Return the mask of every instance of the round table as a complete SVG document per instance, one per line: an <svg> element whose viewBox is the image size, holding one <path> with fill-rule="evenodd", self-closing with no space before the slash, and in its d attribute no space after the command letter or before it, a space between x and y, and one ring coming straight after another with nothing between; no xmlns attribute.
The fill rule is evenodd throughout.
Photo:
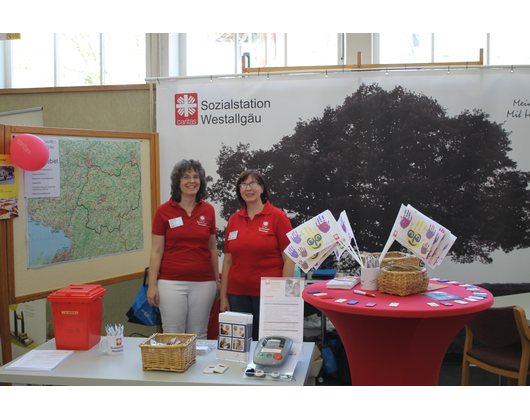
<svg viewBox="0 0 530 420"><path fill-rule="evenodd" d="M486 298L472 302L465 300L466 304L455 303L455 299L447 300L453 306L445 306L433 298L418 294L401 297L373 291L375 298L356 294L352 290L360 290L360 283L351 290L333 289L326 289L327 280L307 286L303 293L303 299L326 315L335 327L345 347L350 369L352 385L372 385L383 386L406 385L437 385L442 362L449 345L460 330L474 317L480 312L492 306L494 300L492 294L484 289L470 290L471 285L452 284L431 279L430 284L448 286L428 292L442 292L465 299L478 292L487 294ZM351 306L347 302L355 299L360 302ZM428 306L428 302L436 302L439 306ZM312 293L316 291L328 294L323 296ZM373 307L366 306L367 303L376 303ZM388 306L392 303L399 303L396 307ZM346 298L346 302L335 302Z"/></svg>

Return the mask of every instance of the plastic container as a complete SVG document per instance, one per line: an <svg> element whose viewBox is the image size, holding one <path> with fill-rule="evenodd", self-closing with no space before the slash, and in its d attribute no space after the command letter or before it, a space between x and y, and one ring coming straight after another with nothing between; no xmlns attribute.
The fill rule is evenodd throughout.
<svg viewBox="0 0 530 420"><path fill-rule="evenodd" d="M71 285L53 293L48 296L47 300L52 303L52 311L56 345L56 349L73 350L88 350L100 342L101 332L103 301L102 296L107 292L101 285Z"/></svg>

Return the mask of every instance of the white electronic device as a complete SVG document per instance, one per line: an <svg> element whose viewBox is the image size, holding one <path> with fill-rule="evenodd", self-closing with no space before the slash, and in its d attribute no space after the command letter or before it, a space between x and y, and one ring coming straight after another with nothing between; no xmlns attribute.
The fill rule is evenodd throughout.
<svg viewBox="0 0 530 420"><path fill-rule="evenodd" d="M287 358L293 342L290 338L279 336L269 336L261 339L257 342L253 358L253 362L257 365L262 366L279 367L283 365Z"/></svg>

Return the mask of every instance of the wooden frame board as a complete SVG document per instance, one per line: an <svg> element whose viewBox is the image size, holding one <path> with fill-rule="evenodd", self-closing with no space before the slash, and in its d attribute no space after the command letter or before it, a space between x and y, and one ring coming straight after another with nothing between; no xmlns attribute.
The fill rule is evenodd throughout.
<svg viewBox="0 0 530 420"><path fill-rule="evenodd" d="M11 140L14 136L24 133L53 137L60 139L129 140L140 141L142 157L143 233L144 237L143 249L138 251L69 262L35 269L27 269L27 258L25 249L26 233L26 226L24 206L24 186L23 171L17 167L19 179L19 218L0 220L0 330L2 341L2 352L5 364L10 358L9 305L44 298L54 291L72 284L93 284L108 285L142 277L145 269L149 264L149 257L151 245L151 227L154 214L160 202L159 181L159 145L157 133L122 132L52 128L0 125L0 153L9 154Z"/></svg>

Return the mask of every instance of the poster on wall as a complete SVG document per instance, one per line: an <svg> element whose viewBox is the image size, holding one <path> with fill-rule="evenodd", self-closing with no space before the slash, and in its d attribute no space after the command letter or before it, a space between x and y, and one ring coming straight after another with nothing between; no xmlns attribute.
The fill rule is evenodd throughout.
<svg viewBox="0 0 530 420"><path fill-rule="evenodd" d="M530 244L530 210L529 206L530 148L526 133L530 124L530 69L470 69L466 70L411 70L407 71L280 75L245 77L166 80L157 85L157 130L160 135L160 178L162 202L169 198L169 176L174 164L181 159L199 159L210 177L208 201L216 207L222 247L223 227L231 214L239 209L234 190L237 177L246 168L258 169L267 179L272 204L286 211L295 227L328 208L336 218L345 209L361 252L381 252L402 203L406 203L447 228L458 238L441 266L428 271L432 277L450 277L476 283L516 283L525 281L523 266Z"/></svg>
<svg viewBox="0 0 530 420"><path fill-rule="evenodd" d="M0 219L9 219L18 217L18 180L16 167L10 155L0 154Z"/></svg>

